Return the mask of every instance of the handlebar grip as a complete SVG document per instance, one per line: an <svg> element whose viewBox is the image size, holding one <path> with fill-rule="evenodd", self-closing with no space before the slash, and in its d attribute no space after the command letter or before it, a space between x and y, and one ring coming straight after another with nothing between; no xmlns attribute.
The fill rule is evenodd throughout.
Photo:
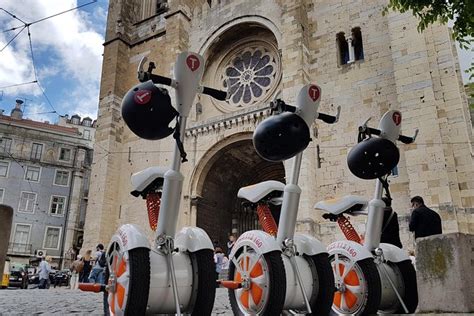
<svg viewBox="0 0 474 316"><path fill-rule="evenodd" d="M399 135L399 136L398 140L405 144L409 144L414 142L414 141L413 137L403 136L405 135Z"/></svg>
<svg viewBox="0 0 474 316"><path fill-rule="evenodd" d="M337 122L337 117L322 113L318 113L318 118L326 123L331 124L335 124L333 123Z"/></svg>
<svg viewBox="0 0 474 316"><path fill-rule="evenodd" d="M166 85L171 86L172 82L172 79L158 75L146 73L149 75L147 76L145 76L145 81L148 80L152 80L153 83L158 84L162 84ZM147 77L149 78L146 78Z"/></svg>
<svg viewBox="0 0 474 316"><path fill-rule="evenodd" d="M202 93L210 96L217 100L224 101L227 99L227 92L211 88L207 87L203 87Z"/></svg>

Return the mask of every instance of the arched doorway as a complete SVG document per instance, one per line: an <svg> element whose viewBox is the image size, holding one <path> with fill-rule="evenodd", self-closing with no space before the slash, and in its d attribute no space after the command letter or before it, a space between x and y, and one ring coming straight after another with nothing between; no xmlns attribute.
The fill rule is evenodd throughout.
<svg viewBox="0 0 474 316"><path fill-rule="evenodd" d="M242 206L242 200L237 197L237 192L241 187L268 180L276 180L285 183L285 171L283 163L274 163L263 160L255 151L251 139L245 139L236 141L218 150L208 162L207 173L201 175L203 179L199 200L197 204L197 212L196 225L204 229L214 241L224 248L231 232L238 235L246 231L260 228L256 214L254 209Z"/></svg>

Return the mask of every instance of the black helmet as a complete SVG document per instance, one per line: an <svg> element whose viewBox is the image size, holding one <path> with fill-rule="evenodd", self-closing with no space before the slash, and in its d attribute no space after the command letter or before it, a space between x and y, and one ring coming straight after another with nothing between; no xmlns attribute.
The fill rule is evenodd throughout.
<svg viewBox="0 0 474 316"><path fill-rule="evenodd" d="M349 153L347 159L348 166L350 170L356 177L364 179L375 179L387 175L398 164L400 156L398 149L394 143L387 139L373 137L364 140L356 145Z"/></svg>
<svg viewBox="0 0 474 316"><path fill-rule="evenodd" d="M143 83L140 83L128 91L124 97L122 103L122 117L129 128L138 136L145 139L152 140L162 139L173 133L174 129L169 127L170 122L179 114L172 106L170 97L166 89L156 87L151 80Z"/></svg>
<svg viewBox="0 0 474 316"><path fill-rule="evenodd" d="M270 117L261 122L256 128L253 135L253 143L257 152L263 159L274 162L282 161L291 158L303 150L308 146L310 140L310 135L309 128L304 120L295 113L285 112L280 114Z"/></svg>

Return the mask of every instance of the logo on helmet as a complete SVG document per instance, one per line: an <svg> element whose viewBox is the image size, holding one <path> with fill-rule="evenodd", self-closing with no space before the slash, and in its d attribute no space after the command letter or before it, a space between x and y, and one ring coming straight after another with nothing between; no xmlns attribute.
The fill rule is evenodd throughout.
<svg viewBox="0 0 474 316"><path fill-rule="evenodd" d="M151 99L152 94L151 91L147 90L140 90L136 92L134 96L134 101L139 104L144 105L142 104L147 104Z"/></svg>
<svg viewBox="0 0 474 316"><path fill-rule="evenodd" d="M200 64L199 58L197 56L193 55L189 55L186 60L186 63L188 67L191 71L194 71L199 68Z"/></svg>
<svg viewBox="0 0 474 316"><path fill-rule="evenodd" d="M396 126L400 125L401 121L401 113L399 112L394 112L392 117L394 122Z"/></svg>
<svg viewBox="0 0 474 316"><path fill-rule="evenodd" d="M308 90L309 95L311 99L315 102L319 99L320 95L320 92L319 87L318 87L315 85L311 85Z"/></svg>

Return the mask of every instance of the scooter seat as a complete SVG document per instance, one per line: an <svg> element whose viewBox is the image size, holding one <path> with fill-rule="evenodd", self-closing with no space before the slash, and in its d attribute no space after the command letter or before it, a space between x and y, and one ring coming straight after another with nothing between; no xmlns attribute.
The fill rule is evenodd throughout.
<svg viewBox="0 0 474 316"><path fill-rule="evenodd" d="M278 181L273 180L269 180L252 185L244 187L239 189L238 193L238 197L245 199L253 203L256 203L272 192L277 191L283 192L285 185Z"/></svg>
<svg viewBox="0 0 474 316"><path fill-rule="evenodd" d="M348 195L341 198L336 199L332 199L321 201L315 204L314 208L323 210L332 214L337 215L341 214L351 209L355 211L359 211L367 206L368 202L367 200L361 197L352 195Z"/></svg>
<svg viewBox="0 0 474 316"><path fill-rule="evenodd" d="M162 185L164 178L165 173L168 171L168 168L162 167L150 167L148 168L133 174L131 177L131 179L133 190L131 193L132 195L137 196L141 194L147 190L149 186L153 184L157 179L161 180L161 185Z"/></svg>

